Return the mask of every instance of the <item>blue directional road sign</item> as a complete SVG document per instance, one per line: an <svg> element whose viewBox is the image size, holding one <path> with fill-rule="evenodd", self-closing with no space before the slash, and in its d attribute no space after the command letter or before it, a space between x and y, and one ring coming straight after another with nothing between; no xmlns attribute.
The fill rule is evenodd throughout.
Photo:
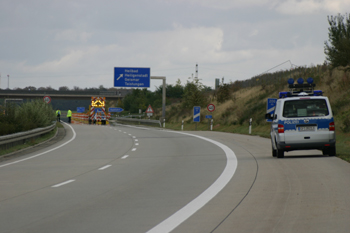
<svg viewBox="0 0 350 233"><path fill-rule="evenodd" d="M150 86L150 68L140 68L120 67L115 67L114 70L114 87L128 87L145 88L149 88Z"/></svg>
<svg viewBox="0 0 350 233"><path fill-rule="evenodd" d="M96 108L93 110L97 113L102 113L104 111L100 108Z"/></svg>
<svg viewBox="0 0 350 233"><path fill-rule="evenodd" d="M115 108L110 108L109 107L108 112L122 112L124 109L117 107L113 107Z"/></svg>
<svg viewBox="0 0 350 233"><path fill-rule="evenodd" d="M85 107L77 107L77 113L84 113L85 111Z"/></svg>
<svg viewBox="0 0 350 233"><path fill-rule="evenodd" d="M276 102L277 104L277 99L275 98L268 98L267 101L267 108L266 113L269 114L273 114L275 110ZM268 119L267 118L267 122L272 122L272 120Z"/></svg>
<svg viewBox="0 0 350 233"><path fill-rule="evenodd" d="M200 106L194 106L193 109L193 122L200 122L200 108L201 110Z"/></svg>

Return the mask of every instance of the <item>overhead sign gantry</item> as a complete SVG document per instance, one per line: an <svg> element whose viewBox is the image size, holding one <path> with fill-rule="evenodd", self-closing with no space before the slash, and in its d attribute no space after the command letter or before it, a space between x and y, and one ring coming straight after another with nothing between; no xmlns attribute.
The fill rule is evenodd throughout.
<svg viewBox="0 0 350 233"><path fill-rule="evenodd" d="M150 72L150 68L146 68L124 67L114 67L114 87L119 87L142 88L149 88L150 86L150 79L161 79L163 80L162 101L162 118L165 119L165 114L166 92L166 77L162 76L151 76Z"/></svg>
<svg viewBox="0 0 350 233"><path fill-rule="evenodd" d="M150 68L141 68L121 67L115 67L114 70L114 86L117 87L125 87L144 88L149 88L150 86Z"/></svg>

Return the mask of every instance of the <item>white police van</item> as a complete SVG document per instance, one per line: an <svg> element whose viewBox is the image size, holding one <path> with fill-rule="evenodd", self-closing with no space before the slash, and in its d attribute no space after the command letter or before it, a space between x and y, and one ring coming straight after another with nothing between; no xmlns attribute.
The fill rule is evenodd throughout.
<svg viewBox="0 0 350 233"><path fill-rule="evenodd" d="M266 119L271 122L271 132L272 156L279 158L284 158L284 152L296 150L304 150L315 149L322 150L323 155L336 156L336 141L334 120L332 110L329 101L327 97L322 96L322 91L315 91L312 77L307 79L307 83L300 77L295 85L293 79L288 80L290 92L280 92L278 100L274 101L276 104L274 108L269 108L274 110L266 114Z"/></svg>

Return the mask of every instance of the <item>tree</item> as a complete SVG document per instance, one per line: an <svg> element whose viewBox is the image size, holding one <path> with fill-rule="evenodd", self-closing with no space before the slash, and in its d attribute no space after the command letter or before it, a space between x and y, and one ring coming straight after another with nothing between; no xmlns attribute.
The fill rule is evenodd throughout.
<svg viewBox="0 0 350 233"><path fill-rule="evenodd" d="M202 83L200 83L198 78L192 78L194 79L190 82L188 81L184 89L183 100L182 104L184 108L189 109L193 108L193 106L203 106L206 104L207 100L205 96L204 97L203 89L204 87Z"/></svg>
<svg viewBox="0 0 350 233"><path fill-rule="evenodd" d="M102 85L101 85L97 88L101 91L106 91L107 89Z"/></svg>
<svg viewBox="0 0 350 233"><path fill-rule="evenodd" d="M28 86L22 89L25 90L33 91L37 90L37 88L33 86Z"/></svg>
<svg viewBox="0 0 350 233"><path fill-rule="evenodd" d="M328 16L328 20L330 27L328 28L329 32L328 34L329 38L329 41L326 41L325 44L324 51L326 55L326 58L330 63L333 68L341 66L344 67L350 65L350 15L346 14L345 16L339 14L336 16ZM350 70L348 67L347 70Z"/></svg>
<svg viewBox="0 0 350 233"><path fill-rule="evenodd" d="M217 95L217 101L220 103L222 103L230 99L231 95L231 84L224 84L220 85L216 95Z"/></svg>
<svg viewBox="0 0 350 233"><path fill-rule="evenodd" d="M61 86L61 88L60 86L58 90L61 91L69 91L69 88L66 86Z"/></svg>

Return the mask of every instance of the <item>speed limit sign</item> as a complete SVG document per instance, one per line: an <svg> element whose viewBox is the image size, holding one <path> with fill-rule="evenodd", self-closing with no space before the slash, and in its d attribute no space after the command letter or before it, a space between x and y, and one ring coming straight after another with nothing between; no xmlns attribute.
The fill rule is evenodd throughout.
<svg viewBox="0 0 350 233"><path fill-rule="evenodd" d="M51 101L51 100L50 96L44 96L43 99L45 103L49 104Z"/></svg>
<svg viewBox="0 0 350 233"><path fill-rule="evenodd" d="M213 112L215 109L215 105L214 104L210 104L207 106L207 110L210 112Z"/></svg>

